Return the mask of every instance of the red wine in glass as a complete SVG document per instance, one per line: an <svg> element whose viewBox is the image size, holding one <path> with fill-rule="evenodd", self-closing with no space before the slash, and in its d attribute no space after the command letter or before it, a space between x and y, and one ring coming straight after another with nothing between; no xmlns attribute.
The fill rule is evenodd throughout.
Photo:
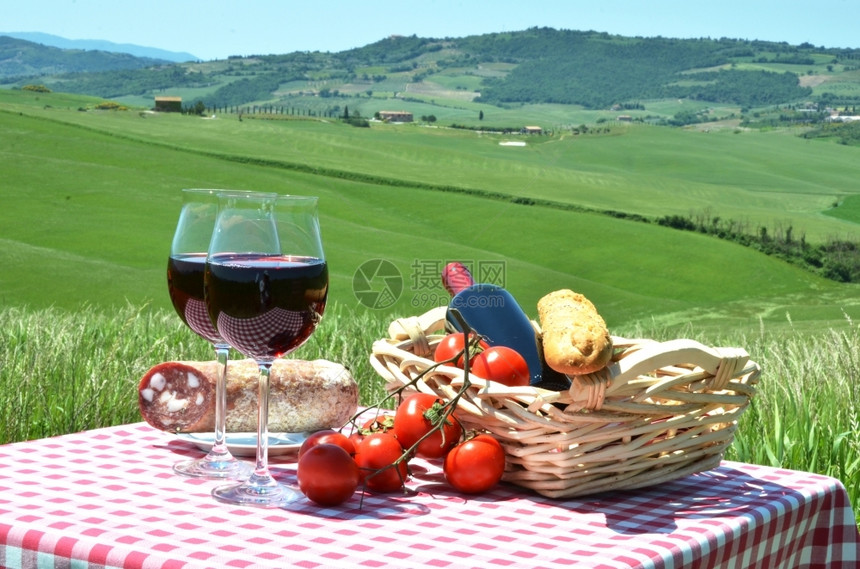
<svg viewBox="0 0 860 569"><path fill-rule="evenodd" d="M181 475L214 479L242 479L250 474L249 465L239 461L230 453L226 443L226 369L229 358L229 346L220 336L211 322L204 301L204 271L207 252L216 221L219 198L226 190L199 189L189 188L182 191L183 203L171 245L167 270L168 291L173 304L182 321L194 332L212 344L220 367L215 386L215 423L213 445L204 458L185 460L174 464L174 471ZM243 196L249 192L233 192Z"/></svg>
<svg viewBox="0 0 860 569"><path fill-rule="evenodd" d="M325 260L309 257L244 254L228 254L211 256L205 276L208 293L209 314L216 323L221 336L238 351L257 359L274 359L289 353L304 343L312 334L320 320L325 308L328 282L328 270Z"/></svg>
<svg viewBox="0 0 860 569"><path fill-rule="evenodd" d="M221 502L270 508L281 507L303 497L297 488L280 483L270 473L268 467L268 408L271 365L276 359L291 353L309 338L320 322L325 308L328 289L328 271L321 239L316 197L288 195L237 196L219 195L219 211L208 252L204 281L205 301L210 318L223 339L240 352L255 359L259 367L257 445L254 471L246 482L212 488L212 496Z"/></svg>
<svg viewBox="0 0 860 569"><path fill-rule="evenodd" d="M223 342L218 332L212 324L204 300L204 286L203 282L206 259L206 252L175 255L169 256L167 273L169 294L174 307L180 317L190 329L203 338L213 343Z"/></svg>

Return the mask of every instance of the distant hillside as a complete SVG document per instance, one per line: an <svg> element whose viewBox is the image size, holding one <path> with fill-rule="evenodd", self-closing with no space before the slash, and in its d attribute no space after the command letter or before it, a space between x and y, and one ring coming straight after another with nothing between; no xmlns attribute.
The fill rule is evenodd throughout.
<svg viewBox="0 0 860 569"><path fill-rule="evenodd" d="M0 35L5 35L11 37L62 49L93 50L129 54L136 57L153 59L178 63L198 60L199 58L187 52L175 52L157 48L124 43L120 44L103 40L91 39L73 40L54 35L36 32L0 32Z"/></svg>
<svg viewBox="0 0 860 569"><path fill-rule="evenodd" d="M460 44L464 50L497 60L518 64L506 77L487 79L480 100L493 103L530 102L576 104L595 109L644 99L686 98L754 106L784 102L810 96L811 89L800 86L797 74L733 69L730 64L741 61L767 58L764 52L774 50L774 44L756 45L735 40L680 40L661 38L619 38L604 34L536 29L520 34L495 34L467 39ZM779 46L796 58L814 64L813 58L802 49Z"/></svg>
<svg viewBox="0 0 860 569"><path fill-rule="evenodd" d="M140 69L171 62L161 59L138 57L125 53L92 50L56 48L0 34L0 80L7 82L21 78L39 77L71 73L93 73Z"/></svg>
<svg viewBox="0 0 860 569"><path fill-rule="evenodd" d="M831 48L752 40L710 39L634 38L591 32L534 28L522 31L443 39L393 36L360 48L334 53L310 52L230 58L220 61L151 66L130 71L108 70L61 74L60 65L43 52L42 81L51 89L110 98L135 97L142 99L170 90L181 92L185 104L225 109L245 105L288 106L291 112L330 114L342 110L348 99L396 99L403 102L494 105L551 104L572 105L582 109L645 109L642 101L683 100L748 108L816 102L822 105L856 106L860 101L860 50ZM62 58L75 59L91 52L62 52ZM677 120L686 124L698 118L681 116Z"/></svg>

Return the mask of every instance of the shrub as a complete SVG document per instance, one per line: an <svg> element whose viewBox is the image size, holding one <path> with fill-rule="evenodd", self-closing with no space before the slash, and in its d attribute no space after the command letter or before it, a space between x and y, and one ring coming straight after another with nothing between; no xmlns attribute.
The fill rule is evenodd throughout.
<svg viewBox="0 0 860 569"><path fill-rule="evenodd" d="M23 90L42 93L51 93L52 91L44 85L26 85L21 88Z"/></svg>
<svg viewBox="0 0 860 569"><path fill-rule="evenodd" d="M670 227L675 229L686 230L690 231L695 230L695 225L689 218L676 214L668 215L661 218L657 221L659 225Z"/></svg>
<svg viewBox="0 0 860 569"><path fill-rule="evenodd" d="M112 101L105 101L96 105L95 108L99 110L129 110L126 106L120 104Z"/></svg>
<svg viewBox="0 0 860 569"><path fill-rule="evenodd" d="M348 119L344 119L344 122L351 125L355 127L361 127L366 128L370 127L369 121L365 119L361 118L350 118Z"/></svg>

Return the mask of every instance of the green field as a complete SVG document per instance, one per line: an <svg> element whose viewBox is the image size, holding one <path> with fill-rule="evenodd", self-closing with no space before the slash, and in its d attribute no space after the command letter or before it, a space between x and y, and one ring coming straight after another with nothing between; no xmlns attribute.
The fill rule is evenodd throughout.
<svg viewBox="0 0 860 569"><path fill-rule="evenodd" d="M505 263L505 283L531 314L540 295L558 288L570 287L592 298L611 326L655 323L669 328L683 326L753 329L763 326L832 327L860 317L857 286L837 284L746 248L707 237L594 213L609 210L652 217L703 211L752 226L789 227L810 241L857 235L855 220L833 217L832 205L860 193L860 149L804 139L781 132L698 131L627 125L594 135L505 136L415 125L374 125L368 130L325 121L240 119L232 114L209 119L188 116L91 110L97 99L0 90L0 152L3 160L0 301L3 305L54 306L73 309L86 305L150 304L168 307L163 273L183 187L244 188L319 195L322 225L332 274L332 300L364 311L352 293L352 275L364 261L380 258L392 261L403 274L404 292L389 312L412 315L445 300L434 269L450 259ZM506 196L544 200L558 207L520 205ZM508 140L525 141L524 148L499 145Z"/></svg>

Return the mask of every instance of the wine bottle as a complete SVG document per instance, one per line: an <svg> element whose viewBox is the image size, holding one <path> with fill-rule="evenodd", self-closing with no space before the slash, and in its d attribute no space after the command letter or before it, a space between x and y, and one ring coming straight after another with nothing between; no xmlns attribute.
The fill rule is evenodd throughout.
<svg viewBox="0 0 860 569"><path fill-rule="evenodd" d="M507 346L521 354L528 364L530 375L530 385L547 389L564 390L570 386L570 379L546 366L541 356L536 331L531 321L511 294L503 288L493 284L475 283L469 271L461 262L451 262L442 271L442 283L452 296L446 314L447 326L454 331L463 331L459 320L455 315L455 310L470 328L483 337L489 345Z"/></svg>

